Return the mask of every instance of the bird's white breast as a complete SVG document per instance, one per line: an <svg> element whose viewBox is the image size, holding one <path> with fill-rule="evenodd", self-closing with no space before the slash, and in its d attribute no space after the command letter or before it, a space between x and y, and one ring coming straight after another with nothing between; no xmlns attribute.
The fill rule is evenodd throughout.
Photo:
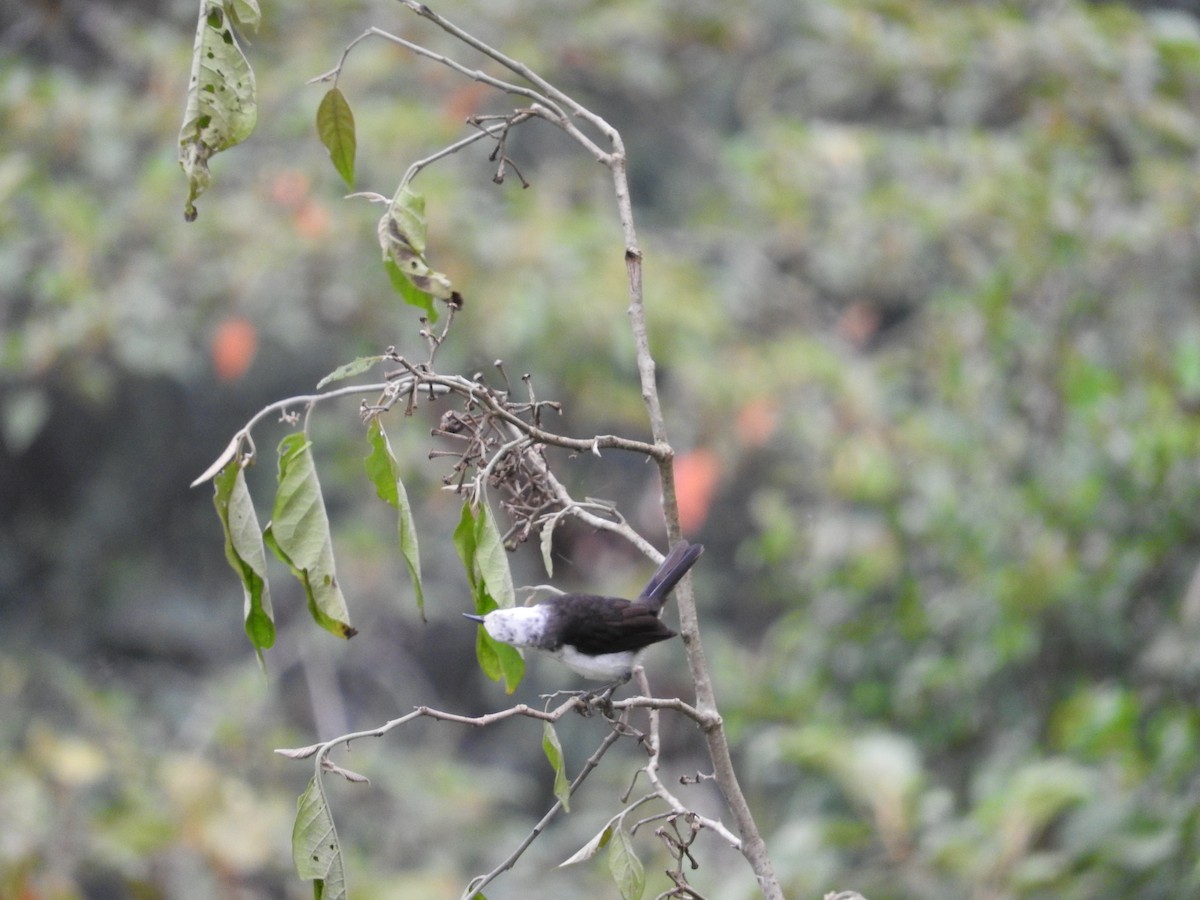
<svg viewBox="0 0 1200 900"><path fill-rule="evenodd" d="M628 678L640 654L630 651L626 651L590 656L579 651L571 645L565 645L550 653L573 671L586 678L599 681L616 681Z"/></svg>

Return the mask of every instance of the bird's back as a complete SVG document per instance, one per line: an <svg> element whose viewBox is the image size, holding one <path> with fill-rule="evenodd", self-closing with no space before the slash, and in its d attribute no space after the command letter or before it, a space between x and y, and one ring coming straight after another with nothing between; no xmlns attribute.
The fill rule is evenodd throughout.
<svg viewBox="0 0 1200 900"><path fill-rule="evenodd" d="M582 653L592 655L639 650L647 646L673 637L676 633L664 625L655 612L644 605L624 599L594 595L569 594L553 598L546 603L555 627L550 630L558 635L557 645L545 649L554 650L565 644L572 645Z"/></svg>

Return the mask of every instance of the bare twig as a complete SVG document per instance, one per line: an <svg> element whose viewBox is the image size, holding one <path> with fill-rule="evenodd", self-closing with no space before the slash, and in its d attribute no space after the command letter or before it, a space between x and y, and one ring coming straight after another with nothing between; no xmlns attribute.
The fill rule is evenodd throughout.
<svg viewBox="0 0 1200 900"><path fill-rule="evenodd" d="M546 116L577 141L602 164L609 165L609 155L577 128L569 116L563 113L558 104L591 124L603 133L610 141L617 132L604 120L555 87L524 64L509 57L455 25L434 11L427 5L416 0L398 0L405 6L420 16L429 20L453 36L526 80L552 101L545 110L554 114L553 118ZM542 111L535 106L534 111Z"/></svg>
<svg viewBox="0 0 1200 900"><path fill-rule="evenodd" d="M640 704L648 710L649 726L645 741L649 759L643 769L655 794L663 800L677 814L695 816L697 821L720 836L735 849L742 850L742 841L728 830L724 824L719 821L700 816L690 809L666 787L659 774L660 754L660 730L659 709L672 708L682 712L682 708L669 704L661 705L656 702ZM699 711L682 704L689 712L685 712L705 730L710 731L718 724L706 717ZM639 688L646 695L650 694L649 684L644 669L639 667L634 674Z"/></svg>
<svg viewBox="0 0 1200 900"><path fill-rule="evenodd" d="M523 113L519 112L506 117L507 122L484 127L480 126L480 130L465 137L425 158L412 163L406 171L401 181L401 187L407 186L421 170L431 164L487 137L494 137L533 114L527 111Z"/></svg>
<svg viewBox="0 0 1200 900"><path fill-rule="evenodd" d="M463 900L474 896L499 875L512 868L520 857L545 829L563 808L562 800L557 800L521 843L507 858L492 870L472 880L463 894ZM592 755L588 757L579 773L569 785L569 796L573 794L596 767L606 752L623 734L614 728L606 735Z"/></svg>

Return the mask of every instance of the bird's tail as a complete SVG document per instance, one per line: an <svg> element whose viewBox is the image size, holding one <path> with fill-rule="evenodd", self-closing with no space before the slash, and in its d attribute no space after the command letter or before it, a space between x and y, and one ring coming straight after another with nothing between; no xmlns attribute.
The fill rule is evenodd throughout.
<svg viewBox="0 0 1200 900"><path fill-rule="evenodd" d="M680 541L670 551L659 568L651 578L639 596L637 602L650 608L657 613L665 602L669 594L686 572L692 567L703 552L703 546L698 544L690 544L686 541Z"/></svg>

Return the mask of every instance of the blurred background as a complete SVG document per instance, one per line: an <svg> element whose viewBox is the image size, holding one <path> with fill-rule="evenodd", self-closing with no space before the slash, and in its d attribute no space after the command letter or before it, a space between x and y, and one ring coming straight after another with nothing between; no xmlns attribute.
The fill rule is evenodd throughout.
<svg viewBox="0 0 1200 900"><path fill-rule="evenodd" d="M689 537L709 548L696 571L702 627L740 774L790 898L849 888L884 898L1174 898L1200 895L1200 296L1200 21L1196 3L747 0L459 0L438 9L572 92L624 132L646 260L647 299ZM419 522L429 624L417 617L389 511L362 475L366 444L354 399L320 407L311 423L342 582L359 636L343 643L310 624L298 584L271 562L279 634L263 677L241 628L241 588L226 563L209 487L187 488L257 409L305 391L340 363L390 346L422 356L416 313L394 297L378 259L376 206L349 199L312 126L323 88L309 85L370 24L482 65L394 3L264 4L263 26L245 48L259 80L259 128L246 143L213 160L214 183L188 226L176 153L197 10L191 0L38 0L0 8L0 863L0 896L25 898L306 897L290 863L291 818L310 769L270 752L384 722L419 703L475 714L513 702L475 666L466 582L449 539L459 511L428 433L440 409L386 420ZM508 151L532 186L495 185L483 144L444 161L417 179L428 203L430 260L467 296L438 368L532 375L539 397L564 403L563 431L646 436L625 313L623 250L605 173L547 125L533 122L512 136ZM480 733L422 722L338 758L373 784L330 786L354 898L450 898L509 853L553 800L537 723L513 722ZM390 195L408 164L465 134L467 114L506 112L513 103L379 40L353 53L339 83L358 118L358 188ZM615 895L603 861L554 869L605 824L642 756L619 744L560 821L487 894L494 898ZM577 495L608 498L662 545L652 469L611 452L600 460L555 459ZM555 538L556 585L633 593L652 567L605 537L568 527ZM736 854L704 835L691 881L708 898L754 897L751 874ZM260 425L251 487L266 521L282 424ZM670 778L708 768L693 728L665 722ZM648 659L657 691L690 696L677 641ZM580 719L559 726L572 775L602 737L601 723ZM516 700L577 684L553 663L533 659ZM665 854L648 832L638 843L652 896L668 888ZM512 555L518 584L546 582L536 545ZM707 812L720 808L705 786L680 790Z"/></svg>

